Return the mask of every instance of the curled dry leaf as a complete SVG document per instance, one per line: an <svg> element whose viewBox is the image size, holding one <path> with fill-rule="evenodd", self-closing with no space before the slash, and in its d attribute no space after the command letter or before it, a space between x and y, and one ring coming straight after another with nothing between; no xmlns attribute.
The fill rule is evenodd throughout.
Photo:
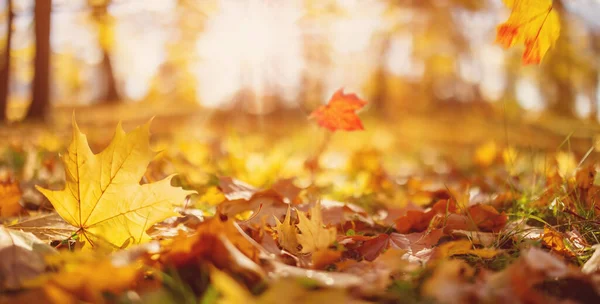
<svg viewBox="0 0 600 304"><path fill-rule="evenodd" d="M193 235L189 236L182 233L165 244L164 252L160 257L161 263L165 265L172 265L176 267L180 267L200 262L210 262L218 267L234 269L255 275L260 277L264 276L262 269L256 264L259 252L255 246L242 233L236 226L232 219L222 220L217 217L208 219L198 226L197 230Z"/></svg>
<svg viewBox="0 0 600 304"><path fill-rule="evenodd" d="M59 214L54 212L50 213L45 213L29 216L7 226L8 228L25 232L31 233L44 242L49 242L57 240L65 240L71 237L76 232L76 228L68 224Z"/></svg>
<svg viewBox="0 0 600 304"><path fill-rule="evenodd" d="M44 260L44 256L57 253L55 249L41 241L32 234L0 227L0 290L11 289L19 289L24 281L33 279L43 273L46 268L46 264Z"/></svg>
<svg viewBox="0 0 600 304"><path fill-rule="evenodd" d="M591 258L583 265L582 270L583 273L588 274L596 272L600 269L600 244L597 244L591 247L594 249L594 253L593 253Z"/></svg>
<svg viewBox="0 0 600 304"><path fill-rule="evenodd" d="M453 200L443 199L437 201L428 211L414 210L410 210L406 211L406 214L396 219L396 230L400 233L418 232L426 230L434 216L438 214L444 214L456 212L456 204Z"/></svg>
<svg viewBox="0 0 600 304"><path fill-rule="evenodd" d="M566 257L575 257L584 249L589 247L589 244L584 240L578 232L572 231L567 233L563 233L548 226L544 227L543 235L541 239L543 245L549 248L553 251L557 253Z"/></svg>
<svg viewBox="0 0 600 304"><path fill-rule="evenodd" d="M219 180L219 187L225 196L227 200L218 205L218 209L219 213L229 216L234 216L247 211L253 211L255 212L248 221L254 223L262 223L262 221L270 225L275 225L272 216L274 215L278 217L284 215L289 206L299 202L298 196L302 189L295 186L290 179L279 180L267 189L258 189L241 181L227 177L221 177Z"/></svg>
<svg viewBox="0 0 600 304"><path fill-rule="evenodd" d="M150 149L149 136L150 123L148 123L126 134L119 123L112 141L106 149L98 154L93 154L88 144L86 136L82 134L73 117L73 138L67 152L62 158L65 166L66 186L64 190L54 191L35 186L50 201L60 216L77 229L83 240L93 246L96 241L107 242L118 248L132 244L149 240L146 230L154 224L171 216L178 215L173 210L175 204L182 204L186 196L194 192L171 186L172 176L154 183L141 185L139 183L149 163L156 153Z"/></svg>

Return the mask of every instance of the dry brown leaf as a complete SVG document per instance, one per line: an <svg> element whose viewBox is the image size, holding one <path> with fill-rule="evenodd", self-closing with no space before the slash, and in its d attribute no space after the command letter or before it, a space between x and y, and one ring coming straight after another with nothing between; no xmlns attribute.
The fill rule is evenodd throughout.
<svg viewBox="0 0 600 304"><path fill-rule="evenodd" d="M57 253L55 249L36 238L33 234L9 229L0 226L0 290L11 289L17 289L21 287L24 281L33 279L44 272L46 268L46 264L44 260L44 256Z"/></svg>

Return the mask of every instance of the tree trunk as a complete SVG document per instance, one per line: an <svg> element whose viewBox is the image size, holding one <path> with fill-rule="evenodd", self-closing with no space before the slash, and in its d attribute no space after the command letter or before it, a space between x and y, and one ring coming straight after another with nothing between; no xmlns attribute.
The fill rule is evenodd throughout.
<svg viewBox="0 0 600 304"><path fill-rule="evenodd" d="M106 86L106 90L105 95L103 98L103 103L118 103L119 99L119 95L116 88L116 83L115 79L111 60L108 51L104 50L103 52L102 67L104 74Z"/></svg>
<svg viewBox="0 0 600 304"><path fill-rule="evenodd" d="M3 55L3 63L0 69L0 122L6 121L7 104L8 106L10 71L10 50L12 34L12 21L13 17L12 8L12 0L8 0L7 3L7 36L5 49Z"/></svg>
<svg viewBox="0 0 600 304"><path fill-rule="evenodd" d="M542 64L543 73L547 76L545 85L550 87L546 89L549 93L546 97L549 103L548 109L553 113L558 115L572 118L575 114L574 107L576 92L571 81L571 71L576 68L570 52L568 48L571 42L569 40L571 34L569 21L567 17L569 13L566 9L562 0L555 0L553 3L553 8L560 16L561 33L554 47L550 49L547 55L547 59ZM555 67L561 65L566 67L566 74L556 71Z"/></svg>
<svg viewBox="0 0 600 304"><path fill-rule="evenodd" d="M98 28L100 40L99 43L103 53L103 56L101 66L103 72L104 82L106 86L104 94L99 98L101 103L116 103L119 101L120 97L118 93L112 63L110 56L113 42L112 39L112 34L113 28L108 11L108 7L111 3L111 0L106 0L102 3L97 3L88 0L92 13L92 17L95 21ZM108 34L111 38L107 41L106 41Z"/></svg>
<svg viewBox="0 0 600 304"><path fill-rule="evenodd" d="M35 43L36 48L34 64L35 68L34 74L32 100L31 104L29 108L27 118L44 119L49 105L50 93L50 36L51 12L52 0L36 0L34 17L35 27Z"/></svg>

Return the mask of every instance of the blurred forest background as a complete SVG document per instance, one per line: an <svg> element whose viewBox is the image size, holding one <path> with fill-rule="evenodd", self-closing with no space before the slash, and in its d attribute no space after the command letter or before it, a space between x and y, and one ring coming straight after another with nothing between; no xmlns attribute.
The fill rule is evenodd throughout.
<svg viewBox="0 0 600 304"><path fill-rule="evenodd" d="M595 122L599 120L600 86L600 0L554 0L554 7L561 16L561 37L539 66L522 66L520 49L504 50L494 43L496 26L510 14L499 0L221 0L0 0L0 118L11 121L27 118L41 118L58 109L114 104L125 105L131 109L160 109L161 113L186 113L194 109L240 110L254 114L267 114L290 109L303 115L325 101L340 85L369 101L370 110L393 117L410 112L438 114L459 109L479 109L486 113L516 119L541 114Z"/></svg>

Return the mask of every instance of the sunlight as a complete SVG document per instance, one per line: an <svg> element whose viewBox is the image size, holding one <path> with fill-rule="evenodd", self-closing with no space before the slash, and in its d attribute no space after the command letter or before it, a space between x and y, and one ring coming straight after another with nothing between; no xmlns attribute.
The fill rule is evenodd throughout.
<svg viewBox="0 0 600 304"><path fill-rule="evenodd" d="M302 15L301 3L287 1L274 3L260 0L222 0L220 4L220 12L207 20L206 29L197 43L197 49L200 59L194 70L198 80L198 98L203 105L209 107L221 107L235 103L242 96L250 95L249 100L241 100L249 111L260 113L268 112L273 105L267 102L268 97L282 99L283 103L292 106L296 104L296 97L300 89L301 78L304 67L303 48L300 29L297 22Z"/></svg>

